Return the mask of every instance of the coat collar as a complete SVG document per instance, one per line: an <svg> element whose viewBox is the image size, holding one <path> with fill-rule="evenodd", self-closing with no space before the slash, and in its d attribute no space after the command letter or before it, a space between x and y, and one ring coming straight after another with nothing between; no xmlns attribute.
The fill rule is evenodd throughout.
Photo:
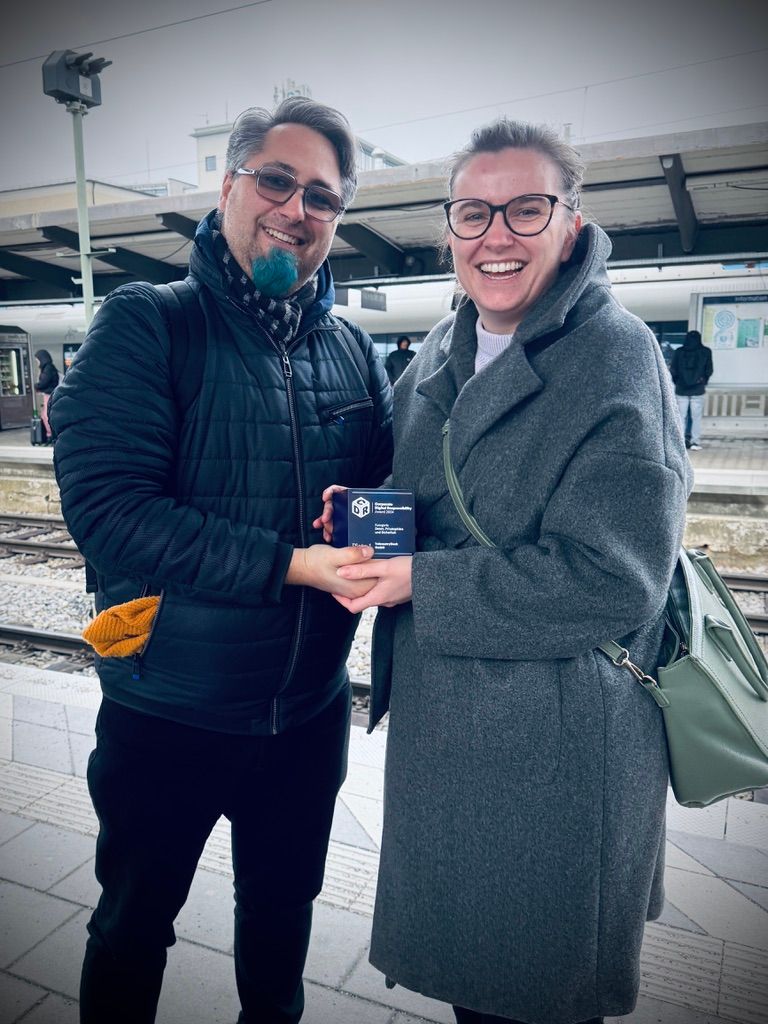
<svg viewBox="0 0 768 1024"><path fill-rule="evenodd" d="M589 286L609 284L604 262L610 250L610 241L598 226L589 223L581 231L573 254L553 286L533 308L519 327L511 344L500 356L478 373L474 373L477 309L467 297L460 303L451 326L446 332L439 346L442 361L436 370L417 385L416 392L435 404L444 419L451 418L451 453L455 468L460 468L475 443L514 408L544 387L544 383L531 364L529 345L546 335L563 330L568 315Z"/></svg>

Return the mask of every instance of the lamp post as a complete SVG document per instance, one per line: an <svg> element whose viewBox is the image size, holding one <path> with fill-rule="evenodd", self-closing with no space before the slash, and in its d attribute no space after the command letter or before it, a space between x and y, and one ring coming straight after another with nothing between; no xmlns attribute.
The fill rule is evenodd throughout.
<svg viewBox="0 0 768 1024"><path fill-rule="evenodd" d="M93 293L92 260L87 204L82 120L90 108L101 105L101 92L99 74L113 62L100 58L94 58L92 53L78 54L70 50L61 50L52 52L43 65L43 89L45 93L64 105L73 118L78 226L82 287L86 328L90 325L93 315Z"/></svg>

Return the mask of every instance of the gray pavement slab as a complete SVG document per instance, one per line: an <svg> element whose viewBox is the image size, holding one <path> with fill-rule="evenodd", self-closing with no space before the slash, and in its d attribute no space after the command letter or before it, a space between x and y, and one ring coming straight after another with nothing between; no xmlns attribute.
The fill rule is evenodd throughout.
<svg viewBox="0 0 768 1024"><path fill-rule="evenodd" d="M89 908L95 908L101 892L101 888L95 876L94 865L93 857L48 889L49 894Z"/></svg>
<svg viewBox="0 0 768 1024"><path fill-rule="evenodd" d="M374 1004L358 997L309 983L305 985L305 1013L302 1019L302 1024L390 1024L393 1014L391 1008Z"/></svg>
<svg viewBox="0 0 768 1024"><path fill-rule="evenodd" d="M340 798L336 800L332 830L332 839L351 846L376 852L379 848Z"/></svg>
<svg viewBox="0 0 768 1024"><path fill-rule="evenodd" d="M92 748L95 744L95 725L97 714L96 709L69 705L65 705L65 710L68 730L72 733L76 733L90 736Z"/></svg>
<svg viewBox="0 0 768 1024"><path fill-rule="evenodd" d="M170 950L158 1010L156 1024L235 1024L240 1008L235 985L234 963L230 956L180 939Z"/></svg>
<svg viewBox="0 0 768 1024"><path fill-rule="evenodd" d="M76 905L43 893L31 891L28 888L3 880L0 884L0 968L11 965L74 915L78 909Z"/></svg>
<svg viewBox="0 0 768 1024"><path fill-rule="evenodd" d="M12 968L13 974L70 999L77 999L79 995L79 981L87 936L86 924L91 912L83 909L63 925L52 932L29 952L13 963Z"/></svg>
<svg viewBox="0 0 768 1024"><path fill-rule="evenodd" d="M386 988L384 976L369 963L366 952L344 985L344 991L361 996L374 1002L395 1008L440 1024L455 1024L455 1018L452 1009L449 1005L408 990L400 986L390 989Z"/></svg>
<svg viewBox="0 0 768 1024"><path fill-rule="evenodd" d="M66 730L20 721L13 721L13 758L15 762L31 765L69 774L73 771L71 752Z"/></svg>
<svg viewBox="0 0 768 1024"><path fill-rule="evenodd" d="M50 825L38 823L31 828L14 837L0 847L0 877L38 890L46 891L93 856L93 839Z"/></svg>
<svg viewBox="0 0 768 1024"><path fill-rule="evenodd" d="M13 700L13 713L15 721L44 726L61 730L67 730L66 707L62 704L19 695L14 695Z"/></svg>
<svg viewBox="0 0 768 1024"><path fill-rule="evenodd" d="M199 869L195 876L187 902L181 911L174 925L177 936L212 948L229 954L233 948L234 910L234 895L231 877Z"/></svg>
<svg viewBox="0 0 768 1024"><path fill-rule="evenodd" d="M66 999L51 992L30 1014L23 1017L23 1021L18 1022L18 1024L79 1024L79 1003L74 1000Z"/></svg>
<svg viewBox="0 0 768 1024"><path fill-rule="evenodd" d="M35 1005L46 997L46 991L27 982L3 973L0 976L0 1024L12 1024Z"/></svg>
<svg viewBox="0 0 768 1024"><path fill-rule="evenodd" d="M768 887L768 856L760 850L735 842L699 835L694 835L673 830L668 833L668 838L671 842L713 873L727 879Z"/></svg>
<svg viewBox="0 0 768 1024"><path fill-rule="evenodd" d="M81 779L86 777L88 761L89 757L95 746L94 739L89 736L70 731L68 737L73 774Z"/></svg>
<svg viewBox="0 0 768 1024"><path fill-rule="evenodd" d="M740 882L731 881L730 884L744 895L767 911L768 909L768 888L758 886Z"/></svg>
<svg viewBox="0 0 768 1024"><path fill-rule="evenodd" d="M312 934L305 973L307 979L332 988L342 988L344 982L367 951L370 937L370 918L353 912L339 909L316 903L314 911Z"/></svg>
<svg viewBox="0 0 768 1024"><path fill-rule="evenodd" d="M701 934L705 934L704 930L675 907L666 899L662 914L658 919L657 923Z"/></svg>
<svg viewBox="0 0 768 1024"><path fill-rule="evenodd" d="M0 811L0 846L12 838L34 825L33 821L23 818L19 816Z"/></svg>

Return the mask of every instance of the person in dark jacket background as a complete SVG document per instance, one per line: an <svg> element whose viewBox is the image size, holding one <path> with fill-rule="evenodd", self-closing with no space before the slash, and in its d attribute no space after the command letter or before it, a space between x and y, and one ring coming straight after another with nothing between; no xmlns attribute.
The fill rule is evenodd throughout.
<svg viewBox="0 0 768 1024"><path fill-rule="evenodd" d="M151 630L138 657L96 657L103 695L87 779L100 824L95 870L103 892L90 922L81 985L81 1022L147 1024L154 1020L173 923L186 898L205 842L221 814L231 821L235 900L235 969L243 1024L296 1024L304 1010L302 975L310 933L313 900L321 888L335 798L345 772L351 691L345 663L357 621L330 596L340 588L336 568L372 555L371 549L327 547L313 518L329 478L364 487L381 485L391 465L391 389L369 336L330 315L335 293L327 259L339 217L356 192L355 138L341 113L304 98L291 98L270 113L253 107L234 123L219 204L198 226L187 281L200 307L205 336L193 338L189 366L200 365L199 391L177 408L169 351L172 340L156 290L148 284L123 285L105 300L50 409L57 436L55 464L64 514L73 538L98 573L100 610L146 595L160 598ZM367 592L368 583L350 583L349 597Z"/></svg>
<svg viewBox="0 0 768 1024"><path fill-rule="evenodd" d="M35 354L39 369L39 375L34 389L41 394L40 416L46 434L45 443L49 445L52 441L52 433L48 415L48 406L50 398L59 382L59 373L52 361L50 353L44 349L38 349Z"/></svg>
<svg viewBox="0 0 768 1024"><path fill-rule="evenodd" d="M406 336L402 336L398 338L396 349L389 353L385 362L385 367L390 383L394 385L415 356L415 352L410 351L410 338Z"/></svg>
<svg viewBox="0 0 768 1024"><path fill-rule="evenodd" d="M712 350L702 344L700 331L692 330L687 333L684 344L676 350L672 358L670 370L675 387L678 409L685 432L689 413L691 422L689 447L693 450L701 450L701 429L706 386L713 371Z"/></svg>

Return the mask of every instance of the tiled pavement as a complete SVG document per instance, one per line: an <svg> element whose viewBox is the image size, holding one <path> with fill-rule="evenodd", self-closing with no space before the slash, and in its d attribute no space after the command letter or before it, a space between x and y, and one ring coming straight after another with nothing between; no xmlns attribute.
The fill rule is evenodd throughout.
<svg viewBox="0 0 768 1024"><path fill-rule="evenodd" d="M0 1024L73 1024L77 1019L77 988L88 914L98 895L92 871L95 822L83 778L99 699L93 679L0 664ZM627 1024L715 1024L719 1021L767 1024L768 1008L768 804L731 799L706 810L686 810L670 802L666 910L660 922L648 926L643 954L641 999ZM453 1021L449 1008L399 987L389 991L366 959L381 826L384 731L367 737L361 727L353 727L349 775L337 806L325 887L318 902L307 970L307 1024L410 1024ZM178 941L170 953L157 1024L233 1024L238 1012L232 965L232 900L228 833L220 822L207 845L189 900L177 922Z"/></svg>

